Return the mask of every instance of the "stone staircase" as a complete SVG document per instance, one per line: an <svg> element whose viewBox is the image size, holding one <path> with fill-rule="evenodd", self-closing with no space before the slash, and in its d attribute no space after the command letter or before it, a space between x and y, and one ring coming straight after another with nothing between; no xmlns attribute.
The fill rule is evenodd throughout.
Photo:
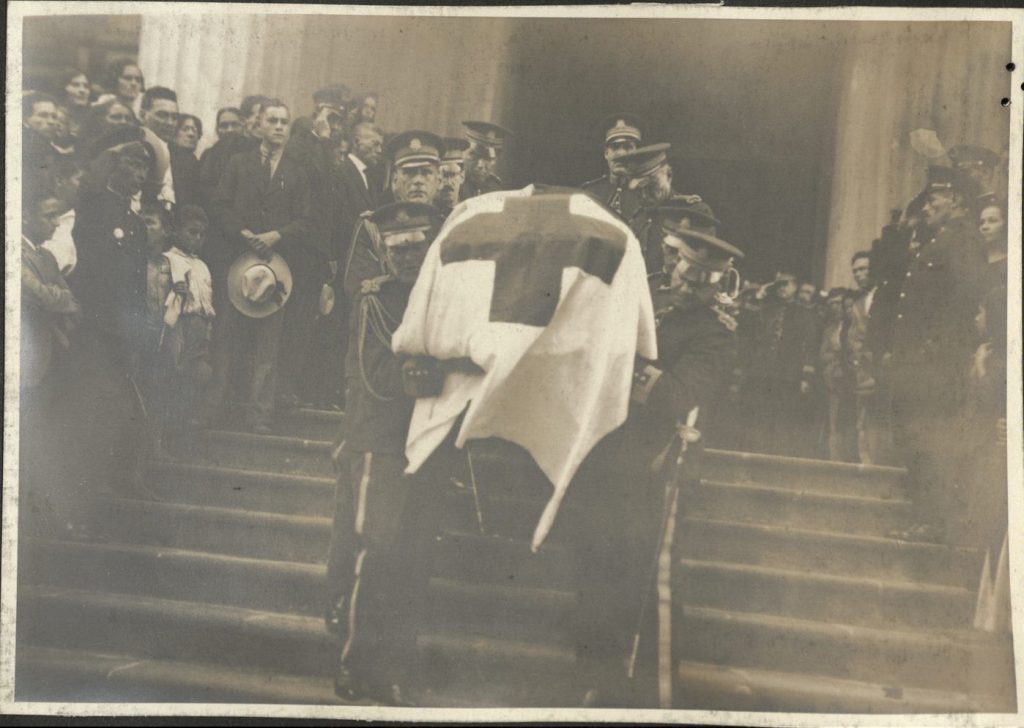
<svg viewBox="0 0 1024 728"><path fill-rule="evenodd" d="M18 602L17 700L157 701L337 704L330 682L336 649L322 625L324 559L330 532L334 484L329 456L342 419L339 413L301 410L287 417L276 436L210 431L185 460L147 463L147 484L159 500L108 498L102 503L104 541L85 543L27 538L21 545ZM706 453L703 483L685 494L683 526L677 537L675 654L680 658L674 691L676 706L701 709L893 713L1013 710L1013 660L1010 640L969 630L980 563L975 552L892 540L885 534L908 523L912 508L901 493L902 471L711 450ZM429 588L429 618L418 638L422 674L428 677L424 704L443 706L572 706L578 697L571 687L575 661L568 628L576 595L572 590L573 552L557 525L541 554L529 554L526 541L542 505L538 494L495 493L486 501L488 515L500 514L501 536L480 534L468 489L453 486Z"/></svg>

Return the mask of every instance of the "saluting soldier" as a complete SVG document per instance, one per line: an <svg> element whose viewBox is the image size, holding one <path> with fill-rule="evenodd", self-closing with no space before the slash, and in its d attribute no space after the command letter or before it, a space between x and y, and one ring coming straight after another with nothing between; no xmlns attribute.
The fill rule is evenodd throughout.
<svg viewBox="0 0 1024 728"><path fill-rule="evenodd" d="M495 171L506 141L513 135L511 131L497 124L481 121L464 121L465 135L470 145L465 154L465 182L462 187L460 199L464 200L479 195L504 189L503 183Z"/></svg>
<svg viewBox="0 0 1024 728"><path fill-rule="evenodd" d="M581 188L604 205L608 206L628 222L640 205L636 192L628 187L628 175L624 166L619 160L622 155L635 151L642 142L642 123L637 115L626 113L617 113L604 118L600 127L604 146L604 158L608 166L608 172L597 179L584 183Z"/></svg>
<svg viewBox="0 0 1024 728"><path fill-rule="evenodd" d="M467 140L458 138L444 138L445 149L440 166L440 183L435 205L446 217L450 212L459 201L462 187L466 180L465 171L465 154L471 145Z"/></svg>
<svg viewBox="0 0 1024 728"><path fill-rule="evenodd" d="M930 170L930 180L922 215L932 235L911 246L910 257L894 308L890 378L894 421L894 435L901 450L906 453L912 497L921 522L900 536L914 540L944 541L949 518L959 509L952 473L963 438L960 423L965 386L974 346L973 319L983 295L986 258L975 218L969 212L972 196L962 176L950 168Z"/></svg>
<svg viewBox="0 0 1024 728"><path fill-rule="evenodd" d="M700 407L699 427L725 377L731 374L736 355L736 323L719 302L732 260L744 257L742 251L693 225L701 214L684 201L674 200L659 208L659 234L666 246L676 252L677 260L656 310L658 360L637 360L634 374L630 408L626 424L609 438L615 446L584 462L575 496L588 499L592 508L579 508L574 515L579 521L574 533L582 559L576 624L577 654L581 678L590 683L582 698L585 707L624 707L636 698L628 694L624 660L628 656L644 593L651 585L643 582L655 550L663 485L673 474L675 451L670 458L662 454L677 438L677 430L694 407Z"/></svg>
<svg viewBox="0 0 1024 728"><path fill-rule="evenodd" d="M964 192L972 196L980 196L987 193L997 192L996 173L1000 167L1001 159L996 153L989 149L978 145L958 145L949 150L948 155L953 164L955 171L960 174L962 186L965 186Z"/></svg>
<svg viewBox="0 0 1024 728"><path fill-rule="evenodd" d="M634 214L629 218L628 223L641 244L648 272L656 272L662 268L662 237L657 209L660 204L671 198L683 198L700 209L704 214L714 217L710 206L703 202L699 195L683 195L675 191L672 184L673 172L666 153L672 148L669 143L659 143L640 148L619 157L618 161L623 165L629 177L627 187L638 196L639 206Z"/></svg>
<svg viewBox="0 0 1024 728"><path fill-rule="evenodd" d="M366 696L391 704L402 704L403 669L412 662L410 615L402 613L409 598L404 590L401 560L409 555L403 553L402 515L409 493L409 480L402 475L406 465L404 448L415 399L403 391L403 361L391 351L391 335L400 323L426 251L444 220L432 205L414 202L396 202L374 211L368 219L380 237L382 274L362 281L350 321L350 352L354 356L354 378L348 392L346 437L336 458L339 472L335 515L328 562L329 605L326 615L327 629L343 639L335 681L336 694L350 700Z"/></svg>

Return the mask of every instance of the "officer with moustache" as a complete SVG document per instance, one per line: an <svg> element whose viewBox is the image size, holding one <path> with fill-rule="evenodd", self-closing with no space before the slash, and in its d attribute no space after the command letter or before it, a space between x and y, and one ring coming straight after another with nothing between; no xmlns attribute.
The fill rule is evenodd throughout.
<svg viewBox="0 0 1024 728"><path fill-rule="evenodd" d="M712 234L699 206L677 198L657 207L661 243L677 259L670 272L662 272L655 304L658 360L636 360L627 424L608 437L598 456L587 459L580 470L577 498L587 497L592 508L581 508L573 517L573 535L581 557L578 605L575 622L579 679L583 680L583 707L627 707L643 700L628 691L637 687L627 680L623 662L630 654L632 632L637 626L644 595L654 585L645 582L655 553L665 483L680 476L673 468L678 450L678 430L694 407L699 407L698 429L725 377L732 373L737 351L736 324L725 308L731 261L744 257L741 251ZM647 611L641 626L645 656L655 641L650 632L652 611ZM698 455L692 449L686 460L693 463Z"/></svg>
<svg viewBox="0 0 1024 728"><path fill-rule="evenodd" d="M391 336L400 323L423 259L443 220L435 207L424 203L402 201L379 208L368 217L380 239L382 274L361 281L350 322L349 351L354 364L349 377L347 436L335 456L338 474L335 517L328 560L329 603L326 615L327 629L343 640L335 680L335 693L349 701L366 697L389 704L407 704L402 691L406 667L412 664L415 637L412 625L417 599L409 585L417 580L406 573L413 560L403 528L403 513L408 506L411 480L405 477L405 443L415 399L407 390L406 363L391 351ZM444 381L435 371L431 378Z"/></svg>
<svg viewBox="0 0 1024 728"><path fill-rule="evenodd" d="M452 138L444 138L445 149L440 168L440 186L434 205L446 216L450 214L455 205L459 203L462 186L465 182L465 154L471 145L466 139Z"/></svg>
<svg viewBox="0 0 1024 728"><path fill-rule="evenodd" d="M627 222L637 210L639 206L636 192L628 187L628 176L625 168L619 160L624 155L636 150L642 142L642 125L640 119L635 115L627 113L609 115L602 121L601 130L604 147L604 158L608 166L608 173L597 179L585 183L580 187L590 195L619 214Z"/></svg>
<svg viewBox="0 0 1024 728"><path fill-rule="evenodd" d="M705 215L713 217L712 208L702 201L699 195L683 195L675 191L672 183L673 171L666 155L672 145L665 143L659 143L640 148L620 156L617 161L623 165L628 176L627 188L638 197L639 207L627 222L640 242L648 272L656 272L662 269L662 236L658 213L658 206L670 199L681 198L694 205Z"/></svg>
<svg viewBox="0 0 1024 728"><path fill-rule="evenodd" d="M470 146L465 153L465 174L466 178L461 190L461 200L504 189L503 183L496 173L496 168L506 141L513 135L511 131L494 123L479 121L464 121L465 135Z"/></svg>

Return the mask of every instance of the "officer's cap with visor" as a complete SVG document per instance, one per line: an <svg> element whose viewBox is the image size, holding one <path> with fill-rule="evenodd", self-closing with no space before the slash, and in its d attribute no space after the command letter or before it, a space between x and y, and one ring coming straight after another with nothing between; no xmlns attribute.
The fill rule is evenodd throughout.
<svg viewBox="0 0 1024 728"><path fill-rule="evenodd" d="M419 130L409 130L401 133L392 138L387 145L386 155L392 162L393 168L409 168L439 165L445 149L442 139L433 133Z"/></svg>
<svg viewBox="0 0 1024 728"><path fill-rule="evenodd" d="M370 221L378 228L384 246L389 249L393 249L419 245L427 240L429 231L439 226L441 219L439 211L431 205L417 202L395 202L377 209L370 217Z"/></svg>
<svg viewBox="0 0 1024 728"><path fill-rule="evenodd" d="M617 161L623 165L632 180L642 180L652 175L668 163L667 152L671 149L671 145L667 143L660 143L639 148L619 157Z"/></svg>
<svg viewBox="0 0 1024 728"><path fill-rule="evenodd" d="M630 140L639 145L642 141L643 132L641 119L633 113L616 113L608 116L603 119L600 126L602 138L605 145L618 141Z"/></svg>
<svg viewBox="0 0 1024 728"><path fill-rule="evenodd" d="M926 193L941 191L963 192L964 176L957 170L948 166L934 165L930 165L927 170L926 176L927 182L925 190Z"/></svg>
<svg viewBox="0 0 1024 728"><path fill-rule="evenodd" d="M441 160L443 165L454 164L464 167L464 153L470 146L470 142L466 139L451 137L447 137L442 140L445 148Z"/></svg>
<svg viewBox="0 0 1024 728"><path fill-rule="evenodd" d="M318 110L322 108L328 108L339 114L344 114L345 110L349 104L351 92L345 84L334 84L329 86L319 89L313 93L313 100Z"/></svg>
<svg viewBox="0 0 1024 728"><path fill-rule="evenodd" d="M657 210L660 220L665 244L677 249L680 257L672 275L681 279L696 283L718 284L730 267L733 260L744 258L743 252L729 243L717 237L718 220L713 217L709 206L702 202L692 203L683 198L673 198L658 206Z"/></svg>
<svg viewBox="0 0 1024 728"><path fill-rule="evenodd" d="M976 166L993 168L999 165L1000 159L996 153L984 147L973 145L958 145L949 150L948 155L954 166L959 167L965 167Z"/></svg>
<svg viewBox="0 0 1024 728"><path fill-rule="evenodd" d="M480 158L495 159L499 156L507 139L514 135L511 131L497 124L488 121L462 121L465 131L465 135L475 155Z"/></svg>

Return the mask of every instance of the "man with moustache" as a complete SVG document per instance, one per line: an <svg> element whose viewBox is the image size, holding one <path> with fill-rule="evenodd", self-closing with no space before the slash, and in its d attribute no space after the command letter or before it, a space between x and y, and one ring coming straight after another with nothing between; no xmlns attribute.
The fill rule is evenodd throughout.
<svg viewBox="0 0 1024 728"><path fill-rule="evenodd" d="M604 158L608 167L608 172L600 178L584 183L581 188L600 202L611 208L628 222L640 206L635 191L628 188L628 176L625 168L619 160L624 155L636 150L642 142L642 127L640 119L635 115L627 113L619 113L608 116L602 121L601 128L604 146Z"/></svg>
<svg viewBox="0 0 1024 728"><path fill-rule="evenodd" d="M459 203L462 186L465 182L465 154L471 145L465 139L453 138L445 138L444 142L446 147L440 169L440 188L434 205L446 216L450 214L455 205Z"/></svg>

